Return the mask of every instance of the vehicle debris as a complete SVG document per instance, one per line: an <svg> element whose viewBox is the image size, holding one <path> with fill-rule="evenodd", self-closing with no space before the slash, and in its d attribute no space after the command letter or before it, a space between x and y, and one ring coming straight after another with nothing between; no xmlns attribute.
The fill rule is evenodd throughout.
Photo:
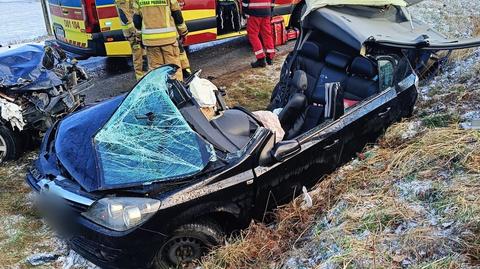
<svg viewBox="0 0 480 269"><path fill-rule="evenodd" d="M22 131L24 128L26 124L24 121L22 112L22 108L18 105L1 96L0 97L0 115L3 119L4 120L10 124L14 130ZM13 99L8 98L11 100Z"/></svg>
<svg viewBox="0 0 480 269"><path fill-rule="evenodd" d="M60 256L59 254L49 253L37 253L27 257L26 261L33 266L38 266L43 265L56 261Z"/></svg>
<svg viewBox="0 0 480 269"><path fill-rule="evenodd" d="M75 60L68 59L65 54L60 48L53 46L26 45L24 46L6 51L0 54L0 67L2 71L0 75L0 162L16 158L25 149L25 145L39 142L43 135L57 120L83 106L83 98L80 94L91 86L88 76Z"/></svg>

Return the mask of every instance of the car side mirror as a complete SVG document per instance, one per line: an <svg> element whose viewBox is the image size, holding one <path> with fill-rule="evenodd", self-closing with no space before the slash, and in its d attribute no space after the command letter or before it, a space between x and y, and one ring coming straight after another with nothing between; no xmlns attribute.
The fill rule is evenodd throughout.
<svg viewBox="0 0 480 269"><path fill-rule="evenodd" d="M271 154L274 159L279 162L282 162L291 156L299 152L301 149L300 143L296 140L285 140L287 141L282 141L276 144L274 148L272 149Z"/></svg>

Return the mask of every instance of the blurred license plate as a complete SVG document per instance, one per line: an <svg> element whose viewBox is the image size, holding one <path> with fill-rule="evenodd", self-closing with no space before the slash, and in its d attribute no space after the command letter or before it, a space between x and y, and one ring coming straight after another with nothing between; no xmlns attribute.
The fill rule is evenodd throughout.
<svg viewBox="0 0 480 269"><path fill-rule="evenodd" d="M55 26L55 35L57 39L64 40L65 38L65 32L63 28L64 27L59 26Z"/></svg>

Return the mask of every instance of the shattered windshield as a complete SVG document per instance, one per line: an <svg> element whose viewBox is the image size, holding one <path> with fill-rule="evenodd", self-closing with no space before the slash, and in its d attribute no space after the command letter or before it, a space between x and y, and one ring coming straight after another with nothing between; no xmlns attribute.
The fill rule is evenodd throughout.
<svg viewBox="0 0 480 269"><path fill-rule="evenodd" d="M102 129L95 135L94 140L100 166L100 173L103 185L128 185L134 183L145 183L156 181L179 178L195 174L203 170L209 161L215 154L211 147L194 132L182 116L169 97L167 79L174 68L167 66L151 72L143 79L137 85L128 95Z"/></svg>

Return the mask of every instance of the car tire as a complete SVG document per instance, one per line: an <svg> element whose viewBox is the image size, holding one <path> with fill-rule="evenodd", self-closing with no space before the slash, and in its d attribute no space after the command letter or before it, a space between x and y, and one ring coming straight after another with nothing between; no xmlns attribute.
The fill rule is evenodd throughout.
<svg viewBox="0 0 480 269"><path fill-rule="evenodd" d="M212 247L221 244L225 235L223 229L215 222L209 220L200 222L183 225L176 229L172 236L162 247L155 257L153 268L158 269L177 268L183 265L189 264L200 258ZM182 253L183 257L178 256Z"/></svg>
<svg viewBox="0 0 480 269"><path fill-rule="evenodd" d="M1 163L5 161L16 159L19 155L20 153L20 149L18 135L4 125L0 125L0 163Z"/></svg>

